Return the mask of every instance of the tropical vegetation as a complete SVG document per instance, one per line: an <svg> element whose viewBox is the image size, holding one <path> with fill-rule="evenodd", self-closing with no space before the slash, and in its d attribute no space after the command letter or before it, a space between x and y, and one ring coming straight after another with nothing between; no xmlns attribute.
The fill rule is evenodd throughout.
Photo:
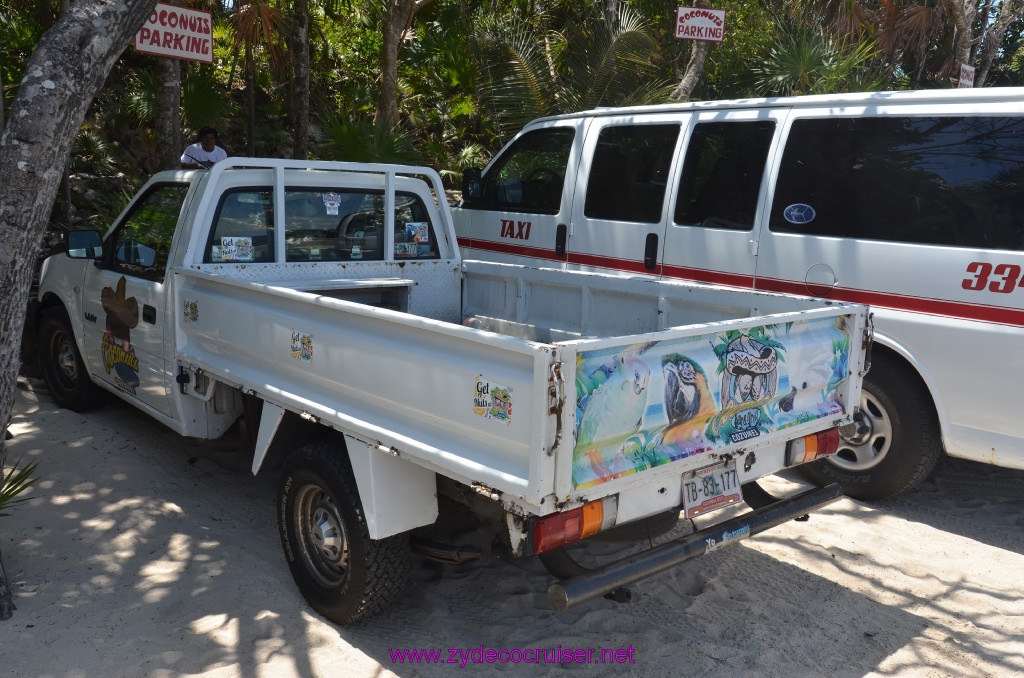
<svg viewBox="0 0 1024 678"><path fill-rule="evenodd" d="M954 86L962 61L977 67L977 86L1024 84L1024 0L720 0L709 5L728 12L724 42L699 45L674 38L675 4L649 0L177 0L213 13L214 63L175 62L127 49L91 109L73 151L70 172L103 175L121 172L137 182L175 161L176 155L202 125L214 125L230 154L425 163L439 169L450 185L457 185L464 168L482 165L527 119L594 107L669 101L674 96L702 99ZM60 14L60 0L0 0L0 60L1 114L7 117L30 52ZM677 87L688 73L697 73L686 88ZM168 82L179 97L167 95ZM705 0L681 3L708 6Z"/></svg>

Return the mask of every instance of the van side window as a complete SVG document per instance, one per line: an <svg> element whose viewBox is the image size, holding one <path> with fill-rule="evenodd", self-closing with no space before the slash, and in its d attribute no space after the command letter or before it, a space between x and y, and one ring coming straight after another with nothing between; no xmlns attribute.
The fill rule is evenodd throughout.
<svg viewBox="0 0 1024 678"><path fill-rule="evenodd" d="M676 224L702 226L738 230L751 230L754 224L759 191L775 127L774 121L698 123L695 127L688 145L681 177L674 219Z"/></svg>
<svg viewBox="0 0 1024 678"><path fill-rule="evenodd" d="M274 222L272 188L243 188L230 190L220 197L204 256L204 263L250 263L275 261L274 244Z"/></svg>
<svg viewBox="0 0 1024 678"><path fill-rule="evenodd" d="M1024 250L1024 117L890 117L851 119L807 119L794 121L783 157L769 225L774 231L924 244Z"/></svg>
<svg viewBox="0 0 1024 678"><path fill-rule="evenodd" d="M566 128L545 128L528 132L517 139L488 171L484 178L483 193L483 208L490 209L552 214L557 214L560 208L564 178L575 130Z"/></svg>
<svg viewBox="0 0 1024 678"><path fill-rule="evenodd" d="M584 213L587 218L610 220L655 223L661 220L668 175L680 128L679 123L648 125L610 126L601 130L594 153L587 185Z"/></svg>

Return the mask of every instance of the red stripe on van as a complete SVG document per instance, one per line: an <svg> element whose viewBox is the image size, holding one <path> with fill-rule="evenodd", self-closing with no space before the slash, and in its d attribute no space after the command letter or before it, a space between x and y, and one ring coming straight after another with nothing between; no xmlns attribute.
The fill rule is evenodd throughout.
<svg viewBox="0 0 1024 678"><path fill-rule="evenodd" d="M460 247L472 249L476 249L513 255L558 261L563 260L555 254L554 250L490 241L478 239L458 238L458 243Z"/></svg>
<svg viewBox="0 0 1024 678"><path fill-rule="evenodd" d="M754 284L754 277L746 275L703 269L665 265L662 270L665 276L684 279L691 281L723 285L748 289L752 288Z"/></svg>
<svg viewBox="0 0 1024 678"><path fill-rule="evenodd" d="M1024 310L932 298L924 298L873 291L835 287L826 298L867 304L873 306L920 313L1015 326L1024 326ZM756 287L760 290L809 296L809 292L805 283L796 281L767 278L758 278Z"/></svg>
<svg viewBox="0 0 1024 678"><path fill-rule="evenodd" d="M657 266L653 269L647 269L642 261L614 258L576 252L569 252L567 263L602 268L652 275L661 275L661 265Z"/></svg>

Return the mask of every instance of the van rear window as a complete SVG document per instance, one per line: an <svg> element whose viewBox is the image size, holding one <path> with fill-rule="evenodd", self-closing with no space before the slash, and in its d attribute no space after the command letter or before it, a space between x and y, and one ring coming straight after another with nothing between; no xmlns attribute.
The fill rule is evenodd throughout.
<svg viewBox="0 0 1024 678"><path fill-rule="evenodd" d="M770 226L774 231L814 235L990 249L1024 250L1024 117L935 117L904 117L804 119L795 121L786 144L772 206Z"/></svg>

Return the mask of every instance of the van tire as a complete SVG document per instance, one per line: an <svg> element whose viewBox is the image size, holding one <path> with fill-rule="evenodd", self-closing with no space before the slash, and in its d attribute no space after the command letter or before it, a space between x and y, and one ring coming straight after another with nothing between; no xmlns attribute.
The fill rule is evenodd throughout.
<svg viewBox="0 0 1024 678"><path fill-rule="evenodd" d="M879 500L897 495L916 486L930 474L942 453L938 421L931 399L916 375L901 362L877 352L869 374L864 378L857 424L841 428L842 437L838 453L799 467L804 476L818 484L839 483L846 495L860 500Z"/></svg>
<svg viewBox="0 0 1024 678"><path fill-rule="evenodd" d="M317 442L298 449L289 456L281 472L277 497L279 531L288 566L299 589L312 608L328 619L340 624L348 624L380 612L399 598L409 583L411 552L407 533L378 540L371 539L352 472L342 445L330 442Z"/></svg>
<svg viewBox="0 0 1024 678"><path fill-rule="evenodd" d="M94 409L102 403L103 391L92 382L85 364L78 349L68 316L63 308L52 308L44 311L38 328L39 358L44 380L57 406L77 412L82 412Z"/></svg>

